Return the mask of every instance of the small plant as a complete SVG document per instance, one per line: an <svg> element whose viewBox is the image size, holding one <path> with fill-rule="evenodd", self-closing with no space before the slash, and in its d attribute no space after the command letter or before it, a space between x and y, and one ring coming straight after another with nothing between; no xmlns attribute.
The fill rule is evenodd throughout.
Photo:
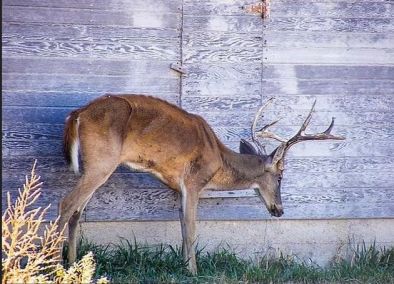
<svg viewBox="0 0 394 284"><path fill-rule="evenodd" d="M13 205L10 194L7 191L7 207L2 216L2 284L13 283L91 283L95 268L95 263L92 252L85 255L80 262L73 264L67 271L59 264L61 260L59 251L64 240L63 231L58 229L58 220L52 222L45 226L44 232L40 235L39 231L44 222L44 216L50 207L43 208L39 207L34 209L29 208L37 201L41 194L41 186L40 177L36 175L35 170L36 163L34 163L30 176L26 176L25 184L23 186L23 190L18 189L19 195ZM108 283L107 279L103 278L96 283Z"/></svg>

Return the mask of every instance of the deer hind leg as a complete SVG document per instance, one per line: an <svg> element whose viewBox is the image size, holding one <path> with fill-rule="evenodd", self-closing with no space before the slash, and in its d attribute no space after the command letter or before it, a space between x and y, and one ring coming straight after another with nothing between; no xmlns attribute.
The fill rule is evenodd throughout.
<svg viewBox="0 0 394 284"><path fill-rule="evenodd" d="M196 220L198 200L198 191L193 191L193 187L186 187L183 183L181 186L181 198L180 219L182 235L183 242L182 245L183 259L188 263L188 267L189 271L193 274L197 274L197 267L195 251L196 239Z"/></svg>
<svg viewBox="0 0 394 284"><path fill-rule="evenodd" d="M109 177L116 168L115 166L105 172L100 171L96 172L85 168L85 174L80 179L75 189L62 200L60 206L60 215L59 228L62 229L68 223L68 238L69 242L68 255L68 260L70 264L74 262L76 258L76 233L80 217L86 205L95 191L103 184L104 184Z"/></svg>
<svg viewBox="0 0 394 284"><path fill-rule="evenodd" d="M69 242L68 259L69 263L75 262L76 256L76 233L80 217L86 205L96 190L103 184L104 184L119 164L120 160L120 145L115 141L111 141L110 139L104 140L105 142L99 144L100 139L95 139L95 143L87 143L83 145L82 152L84 159L84 172L77 184L74 190L64 197L60 204L59 209L60 220L59 221L59 228L63 229L66 224L68 224L69 238ZM81 141L87 141L87 139L81 139ZM86 147L85 145L91 145L90 147Z"/></svg>

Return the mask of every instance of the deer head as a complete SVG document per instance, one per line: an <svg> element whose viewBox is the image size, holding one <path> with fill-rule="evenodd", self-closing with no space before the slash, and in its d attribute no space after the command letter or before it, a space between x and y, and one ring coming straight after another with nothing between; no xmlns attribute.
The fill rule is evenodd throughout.
<svg viewBox="0 0 394 284"><path fill-rule="evenodd" d="M279 217L283 214L283 210L281 198L281 181L283 176L284 166L284 159L286 154L291 147L299 142L311 140L344 140L345 138L341 136L335 136L330 133L334 125L335 118L333 116L331 123L327 129L323 132L315 134L306 134L305 131L311 120L315 108L316 100L314 102L310 111L299 130L294 136L289 139L285 139L270 131L268 129L280 121L279 119L262 127L261 129L256 130L258 121L262 116L263 110L274 100L271 98L256 112L251 129L252 140L255 146L245 140L242 139L240 143L240 153L245 154L254 155L260 157L264 167L263 174L259 177L256 191L264 202L271 215ZM261 138L269 138L280 142L280 144L271 154L267 155L264 147L259 140Z"/></svg>

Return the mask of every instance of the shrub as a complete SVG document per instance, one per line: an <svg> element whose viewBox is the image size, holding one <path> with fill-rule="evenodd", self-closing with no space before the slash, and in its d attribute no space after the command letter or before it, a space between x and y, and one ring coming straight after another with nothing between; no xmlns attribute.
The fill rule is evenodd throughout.
<svg viewBox="0 0 394 284"><path fill-rule="evenodd" d="M23 190L18 189L19 195L13 205L9 191L7 194L7 207L2 216L2 283L91 283L95 268L95 262L91 252L86 255L77 263L75 263L67 270L61 265L60 250L65 239L63 234L64 230L58 230L58 219L45 226L43 233L40 234L39 230L44 224L44 217L50 205L45 208L40 207L33 209L30 207L37 201L41 194L41 186L40 177L36 175L35 170L36 163L34 163L30 177L26 176L25 184L23 186ZM108 283L107 279L103 278L96 283Z"/></svg>

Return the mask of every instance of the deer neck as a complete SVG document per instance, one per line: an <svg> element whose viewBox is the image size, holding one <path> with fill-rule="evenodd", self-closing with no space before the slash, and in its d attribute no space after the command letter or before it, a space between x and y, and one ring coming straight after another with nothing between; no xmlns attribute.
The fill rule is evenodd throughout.
<svg viewBox="0 0 394 284"><path fill-rule="evenodd" d="M264 173L264 167L262 159L258 156L241 154L235 152L229 149L222 150L222 166L216 173L209 184L209 188L218 190L237 189L242 189L250 187L254 184L256 179Z"/></svg>

